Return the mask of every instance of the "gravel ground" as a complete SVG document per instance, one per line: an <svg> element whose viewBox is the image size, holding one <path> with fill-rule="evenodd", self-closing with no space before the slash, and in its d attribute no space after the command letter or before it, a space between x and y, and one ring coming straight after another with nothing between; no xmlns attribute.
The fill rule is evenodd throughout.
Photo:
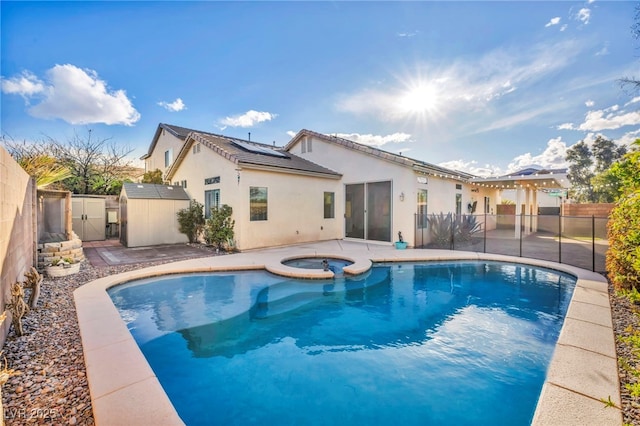
<svg viewBox="0 0 640 426"><path fill-rule="evenodd" d="M609 289L612 311L612 316L614 331L616 338L616 349L618 360L618 365L621 388L621 398L624 424L635 425L640 425L640 398L637 396L632 396L626 385L631 385L640 382L638 375L640 371L640 352L638 347L634 348L630 343L624 341L624 338L634 336L640 336L640 306L629 302L627 298L616 295L610 283Z"/></svg>
<svg viewBox="0 0 640 426"><path fill-rule="evenodd" d="M25 335L19 338L11 330L3 349L9 368L19 371L20 375L12 377L2 388L2 399L6 425L40 424L61 425L93 425L94 422L73 296L73 291L83 284L101 277L167 262L158 262L102 268L95 268L85 262L78 274L61 278L45 278L42 285L39 307L26 315L23 320ZM629 345L620 341L620 337L633 335L633 329L640 330L640 306L630 304L627 299L616 296L610 287L611 300L621 385L622 407L625 424L640 425L640 398L632 396L624 385L640 381L636 375L630 373L629 365L640 369L640 353Z"/></svg>
<svg viewBox="0 0 640 426"><path fill-rule="evenodd" d="M11 328L3 349L9 368L19 371L20 375L12 377L2 388L2 400L6 425L42 424L59 425L93 425L94 422L79 330L72 291L85 283L105 276L165 263L161 261L142 264L100 268L95 268L85 261L78 274L59 278L43 278L38 308L27 313L23 319L24 336L17 337ZM207 257L215 253L208 248L201 246Z"/></svg>

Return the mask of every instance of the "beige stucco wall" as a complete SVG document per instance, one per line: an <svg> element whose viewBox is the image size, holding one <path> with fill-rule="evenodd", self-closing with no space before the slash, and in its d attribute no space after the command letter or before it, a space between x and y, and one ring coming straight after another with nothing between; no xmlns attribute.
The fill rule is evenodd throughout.
<svg viewBox="0 0 640 426"><path fill-rule="evenodd" d="M312 151L303 153L300 140L290 148L291 152L343 174L340 196L335 195L344 203L344 185L355 183L385 181L392 181L392 236L395 240L400 230L405 240L412 246L414 241L414 216L417 212L417 191L424 189L428 190L427 214L455 212L456 202L456 193L462 193L462 213L467 215L467 204L474 201L479 202L475 215L481 215L484 196L489 196L494 209L496 201L495 190L477 188L461 181L437 176L420 174L405 166L347 148L341 145L312 137ZM420 183L418 178L426 178L428 183ZM456 184L462 184L462 190L456 190ZM404 202L399 196L404 192ZM343 217L344 210L338 214ZM471 189L479 189L472 193Z"/></svg>
<svg viewBox="0 0 640 426"><path fill-rule="evenodd" d="M127 202L127 247L135 247L165 244L175 244L188 242L188 238L183 234L179 232L179 227L177 219L177 211L189 207L189 201L185 200L128 199Z"/></svg>
<svg viewBox="0 0 640 426"><path fill-rule="evenodd" d="M5 297L11 284L24 279L24 273L33 265L35 250L35 230L36 190L34 182L14 160L4 148L0 146L0 261L2 261L0 279L0 301L3 312L6 301ZM5 321L0 327L0 347L3 344L11 322Z"/></svg>
<svg viewBox="0 0 640 426"><path fill-rule="evenodd" d="M243 168L203 146L199 153L194 154L190 148L172 179L175 182L187 181L186 191L192 199L204 204L204 194L206 190L220 189L220 204L226 204L232 207L236 224L234 229L237 248L241 250L298 243L342 238L342 220L343 205L342 186L339 180L248 168ZM250 221L249 192L252 187L268 187L268 221ZM323 200L324 192L335 192L335 215L334 219L324 219ZM220 183L205 185L205 179L220 176Z"/></svg>
<svg viewBox="0 0 640 426"><path fill-rule="evenodd" d="M176 137L164 129L162 129L161 132L151 156L145 159L145 171L153 171L157 169L161 170L163 173L163 178L168 167L165 167L165 151L172 149L172 162L175 160L182 146L183 142L181 139Z"/></svg>

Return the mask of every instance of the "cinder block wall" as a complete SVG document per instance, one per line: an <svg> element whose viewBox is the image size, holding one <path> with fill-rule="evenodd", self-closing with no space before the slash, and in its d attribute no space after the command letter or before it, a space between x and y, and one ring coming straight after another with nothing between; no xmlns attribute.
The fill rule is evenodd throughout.
<svg viewBox="0 0 640 426"><path fill-rule="evenodd" d="M24 273L33 265L35 253L35 242L36 188L33 179L18 165L4 148L0 146L0 260L1 264L0 283L0 304L1 312L5 311L6 298L11 284L24 280ZM10 319L8 318L0 326L0 346L3 345L10 326Z"/></svg>

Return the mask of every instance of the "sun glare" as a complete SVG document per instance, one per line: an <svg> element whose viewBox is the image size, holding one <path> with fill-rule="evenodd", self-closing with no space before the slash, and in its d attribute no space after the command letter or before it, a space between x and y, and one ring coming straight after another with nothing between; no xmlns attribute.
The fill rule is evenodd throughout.
<svg viewBox="0 0 640 426"><path fill-rule="evenodd" d="M437 94L435 89L433 86L426 84L419 84L406 92L400 99L400 106L402 110L412 113L425 113L435 109L437 105Z"/></svg>

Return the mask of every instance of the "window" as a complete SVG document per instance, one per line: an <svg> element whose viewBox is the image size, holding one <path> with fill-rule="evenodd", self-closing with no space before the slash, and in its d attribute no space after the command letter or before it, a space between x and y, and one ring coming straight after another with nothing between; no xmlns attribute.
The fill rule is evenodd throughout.
<svg viewBox="0 0 640 426"><path fill-rule="evenodd" d="M427 190L418 190L417 197L417 228L427 228L428 219L427 214L428 214L427 207L427 194L428 196Z"/></svg>
<svg viewBox="0 0 640 426"><path fill-rule="evenodd" d="M312 152L312 138L310 137L308 137L306 138L307 142L307 152Z"/></svg>
<svg viewBox="0 0 640 426"><path fill-rule="evenodd" d="M219 188L214 190L209 190L205 191L205 218L211 218L211 209L220 207L220 192Z"/></svg>
<svg viewBox="0 0 640 426"><path fill-rule="evenodd" d="M266 187L250 187L250 221L266 221L267 219L268 196L268 192Z"/></svg>
<svg viewBox="0 0 640 426"><path fill-rule="evenodd" d="M462 190L462 185L460 184L456 184L456 190Z"/></svg>
<svg viewBox="0 0 640 426"><path fill-rule="evenodd" d="M302 140L301 145L301 153L306 153L306 137Z"/></svg>
<svg viewBox="0 0 640 426"><path fill-rule="evenodd" d="M181 182L181 186L186 189L187 187L187 180L182 180Z"/></svg>
<svg viewBox="0 0 640 426"><path fill-rule="evenodd" d="M489 214L490 212L490 197L484 197L484 213Z"/></svg>
<svg viewBox="0 0 640 426"><path fill-rule="evenodd" d="M333 192L324 192L324 218L327 219L331 218L335 218L335 193Z"/></svg>
<svg viewBox="0 0 640 426"><path fill-rule="evenodd" d="M165 167L169 167L171 165L172 161L172 149L168 149L170 150L165 151L164 155L165 159Z"/></svg>
<svg viewBox="0 0 640 426"><path fill-rule="evenodd" d="M456 194L456 215L461 215L462 211L462 194Z"/></svg>
<svg viewBox="0 0 640 426"><path fill-rule="evenodd" d="M200 144L198 143L196 144L194 144L192 150L193 154L196 154L200 152L201 148Z"/></svg>

